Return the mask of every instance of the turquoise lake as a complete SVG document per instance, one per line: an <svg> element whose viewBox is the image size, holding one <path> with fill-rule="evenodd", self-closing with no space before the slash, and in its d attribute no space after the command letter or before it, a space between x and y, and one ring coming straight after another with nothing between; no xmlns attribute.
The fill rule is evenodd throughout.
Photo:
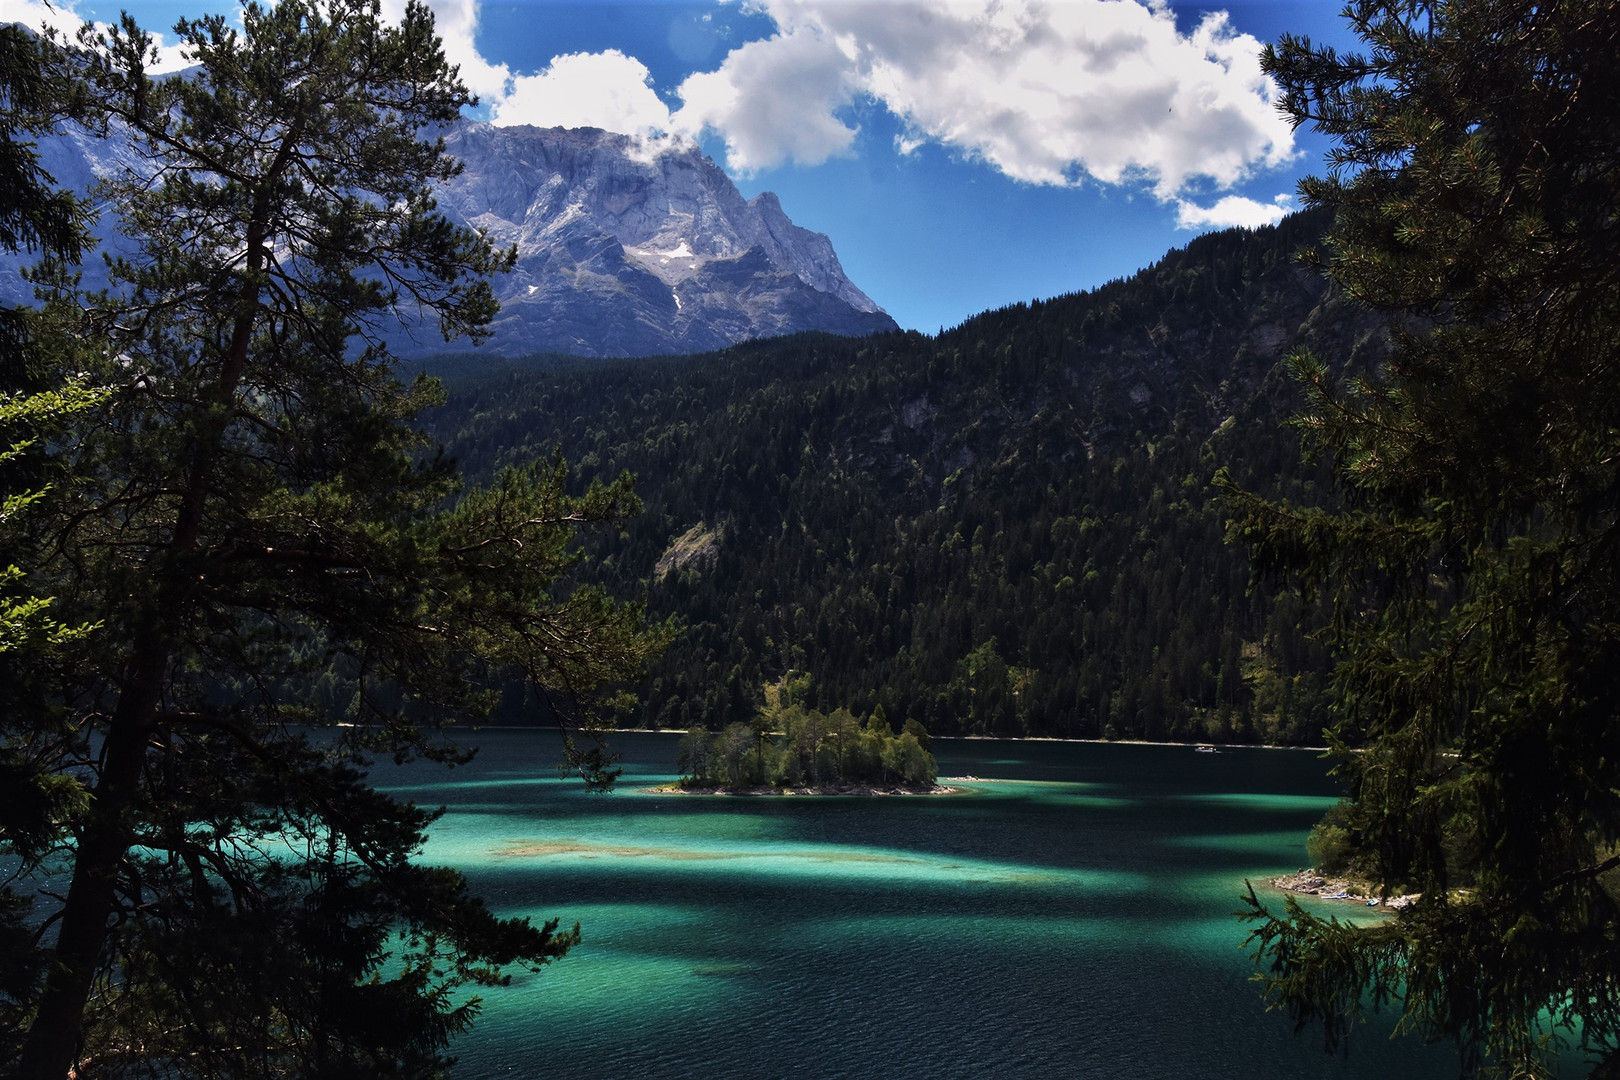
<svg viewBox="0 0 1620 1080"><path fill-rule="evenodd" d="M378 773L387 789L449 810L433 831L425 859L462 868L496 911L583 923L584 942L559 963L488 994L477 1030L457 1043L458 1077L942 1078L999 1076L1238 1078L1448 1077L1457 1073L1451 1049L1387 1038L1388 1022L1356 1033L1347 1058L1323 1053L1318 1032L1295 1036L1287 1018L1264 1010L1234 912L1246 877L1259 882L1303 864L1306 832L1336 798L1323 761L1314 752L1243 749L1200 755L1185 747L935 740L941 775L962 794L894 797L727 797L651 794L645 789L674 779L675 735L615 736L626 772L613 794L592 796L554 770L560 750L553 732L480 732L467 736L482 752L469 767ZM1366 917L1365 908L1320 902L1347 917Z"/></svg>

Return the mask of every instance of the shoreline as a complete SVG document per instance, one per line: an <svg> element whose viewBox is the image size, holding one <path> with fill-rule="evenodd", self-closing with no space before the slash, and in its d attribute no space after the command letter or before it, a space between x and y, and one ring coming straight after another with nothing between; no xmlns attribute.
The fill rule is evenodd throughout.
<svg viewBox="0 0 1620 1080"><path fill-rule="evenodd" d="M951 736L934 735L933 739L953 739L965 741L995 741L1040 742L1095 745L1114 745L1195 748L1208 746L1213 747L1215 753L1242 750L1307 750L1324 753L1332 749L1325 746L1300 746L1271 744L1213 743L1206 741L1159 741L1135 739L1068 738L1049 736L1013 736L979 735Z"/></svg>
<svg viewBox="0 0 1620 1080"><path fill-rule="evenodd" d="M639 789L648 794L737 797L812 797L835 796L876 797L895 796L931 796L963 793L963 789L937 784L928 789L916 789L900 787L887 788L862 785L777 787L765 785L736 789L718 787L686 788L675 784L650 787Z"/></svg>
<svg viewBox="0 0 1620 1080"><path fill-rule="evenodd" d="M1207 740L1195 741L1159 741L1139 739L1070 738L1053 736L953 735L931 735L931 739L970 741L1008 741L1024 743L1049 743L1099 745L1148 746L1195 748L1201 746L1213 746L1216 753L1241 750L1296 750L1326 753L1332 748L1326 746L1247 743L1212 743ZM455 725L446 727L441 730L468 732L501 731L559 731L564 730L553 725L482 724L465 726ZM685 735L687 729L613 728L602 731L603 736L631 734Z"/></svg>
<svg viewBox="0 0 1620 1080"><path fill-rule="evenodd" d="M1345 878L1328 877L1311 868L1303 868L1290 874L1269 878L1270 886L1282 892L1314 896L1319 899L1355 903L1362 906L1394 911L1402 910L1416 903L1418 894L1405 894L1380 898L1368 883Z"/></svg>

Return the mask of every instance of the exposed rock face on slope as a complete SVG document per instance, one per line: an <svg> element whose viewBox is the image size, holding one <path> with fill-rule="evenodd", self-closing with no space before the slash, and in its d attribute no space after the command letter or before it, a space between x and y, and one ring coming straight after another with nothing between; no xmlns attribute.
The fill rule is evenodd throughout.
<svg viewBox="0 0 1620 1080"><path fill-rule="evenodd" d="M440 194L441 207L451 216L486 230L498 244L518 246L518 268L495 284L503 305L493 346L505 355L540 350L591 356L622 356L699 352L746 340L810 330L859 335L896 328L894 322L846 277L827 237L793 225L770 192L745 201L723 172L694 148L655 152L622 135L591 129L540 129L467 123L450 132L448 149L465 163L465 171Z"/></svg>
<svg viewBox="0 0 1620 1080"><path fill-rule="evenodd" d="M517 268L494 282L502 306L488 350L511 357L540 352L610 357L702 352L749 340L813 330L856 336L897 328L893 320L846 277L827 237L793 225L770 192L746 201L718 166L691 147L656 151L622 135L591 129L499 128L467 121L448 132L449 151L464 162L464 171L439 192L440 207L453 219L485 229L498 244L518 247ZM72 132L47 141L41 148L43 162L60 184L82 191L121 167L128 150L118 139L97 140ZM26 259L0 259L0 301L28 302L32 293L16 272ZM398 352L418 357L447 349L435 333L423 328L393 338ZM86 259L85 285L97 288L106 282L99 258ZM99 232L109 238L117 222L107 217Z"/></svg>

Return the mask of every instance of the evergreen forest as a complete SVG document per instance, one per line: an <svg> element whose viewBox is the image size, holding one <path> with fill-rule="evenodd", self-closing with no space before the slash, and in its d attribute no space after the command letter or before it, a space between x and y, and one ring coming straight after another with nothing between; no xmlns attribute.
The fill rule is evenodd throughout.
<svg viewBox="0 0 1620 1080"><path fill-rule="evenodd" d="M858 339L798 335L689 358L592 363L540 357L512 364L449 356L434 366L449 394L428 425L471 478L560 452L580 483L632 474L645 510L613 535L594 537L587 565L618 596L644 595L651 617L674 619L683 629L641 686L626 726L715 730L750 721L762 706L761 687L797 670L812 676L805 706L916 721L941 734L1319 744L1326 723L1323 610L1278 587L1254 586L1243 549L1225 543L1226 519L1210 479L1224 465L1248 488L1305 502L1330 497L1327 467L1304 460L1290 420L1302 403L1283 358L1298 346L1372 366L1388 347L1384 323L1342 300L1294 257L1320 234L1326 219L1306 213L1272 228L1206 234L1137 275L1086 293L990 311L936 337L905 333Z"/></svg>

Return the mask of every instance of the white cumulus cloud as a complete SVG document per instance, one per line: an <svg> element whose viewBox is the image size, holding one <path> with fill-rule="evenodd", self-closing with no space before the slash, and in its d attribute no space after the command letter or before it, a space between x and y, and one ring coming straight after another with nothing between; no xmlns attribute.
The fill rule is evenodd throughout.
<svg viewBox="0 0 1620 1080"><path fill-rule="evenodd" d="M1276 109L1277 89L1258 68L1259 41L1234 29L1226 13L1210 13L1183 34L1165 0L745 0L774 19L775 33L732 49L714 70L696 72L674 88L678 109L659 95L643 62L616 50L558 55L540 72L519 73L485 60L476 48L480 0L429 0L447 56L497 124L598 127L635 135L685 139L711 132L724 143L727 168L742 175L791 163L809 167L854 151L860 130L854 115L876 104L902 120L899 150L909 153L926 144L943 145L1027 183L1066 186L1091 182L1144 187L1176 210L1183 229L1277 221L1285 207L1226 193L1207 208L1192 192L1225 193L1264 169L1284 165L1295 156L1292 130ZM79 21L71 6L12 0L13 18L72 29ZM161 41L160 70L176 70L187 63L177 47ZM406 0L384 0L384 16L397 18Z"/></svg>
<svg viewBox="0 0 1620 1080"><path fill-rule="evenodd" d="M1184 199L1176 200L1178 229L1203 229L1237 227L1254 228L1275 224L1290 212L1292 205L1291 199L1285 195L1267 203L1236 195L1229 195L1221 198L1212 206L1206 208Z"/></svg>
<svg viewBox="0 0 1620 1080"><path fill-rule="evenodd" d="M74 13L68 4L45 4L39 0L8 0L3 18L7 22L20 23L34 29L52 28L65 35L72 36L85 21Z"/></svg>
<svg viewBox="0 0 1620 1080"><path fill-rule="evenodd" d="M38 0L7 0L0 19L21 24L37 30L53 30L71 42L87 21L75 12L71 4L61 2L48 4ZM166 32L172 30L172 19L168 25L153 25L137 17L142 29L151 36L156 56L147 66L147 74L158 75L183 70L192 63L180 44L166 37ZM100 24L104 30L107 24Z"/></svg>
<svg viewBox="0 0 1620 1080"><path fill-rule="evenodd" d="M472 92L483 98L503 96L511 75L504 65L490 65L479 53L476 46L479 0L429 0L428 5L435 15L435 30L441 38L447 61L459 67L460 77ZM50 27L71 39L86 21L76 13L71 3L39 0L7 0L3 18L35 28ZM168 37L173 21L160 25L140 16L138 4L133 6L142 29L152 36L157 52L157 61L147 67L150 74L164 74L183 70L193 63L181 45ZM405 0L382 0L383 19L398 24L406 10ZM198 14L215 9L231 10L232 4L211 6L201 4ZM230 12L230 21L240 26L240 12Z"/></svg>
<svg viewBox="0 0 1620 1080"><path fill-rule="evenodd" d="M1182 34L1163 0L909 0L860 4L844 0L759 0L778 25L778 33L733 51L717 71L690 77L679 89L685 105L676 115L682 126L714 130L726 142L728 165L741 171L792 161L809 164L848 150L856 132L842 117L856 97L869 96L906 122L903 151L934 141L978 158L1016 179L1039 184L1146 183L1160 200L1172 200L1196 177L1225 189L1264 167L1283 164L1293 156L1293 132L1276 111L1276 89L1259 69L1257 39L1234 31L1225 13L1207 14L1191 33Z"/></svg>
<svg viewBox="0 0 1620 1080"><path fill-rule="evenodd" d="M837 41L816 26L802 26L733 49L716 72L692 74L678 88L684 106L674 115L677 128L694 135L707 128L715 131L725 140L727 164L733 171L745 174L791 161L808 167L849 152L858 131L838 116L862 88L850 59Z"/></svg>
<svg viewBox="0 0 1620 1080"><path fill-rule="evenodd" d="M498 99L506 94L511 74L507 66L490 64L482 57L476 46L479 0L428 0L428 6L435 16L435 30L441 40L446 60L459 69L459 76L469 90L483 100ZM405 0L383 0L382 11L384 19L397 24L403 17L406 7Z"/></svg>
<svg viewBox="0 0 1620 1080"><path fill-rule="evenodd" d="M598 53L577 53L554 57L548 67L538 74L514 77L508 95L493 103L490 121L498 125L531 124L538 126L593 127L630 134L651 134L670 130L670 111L650 85L650 72L640 61L615 50Z"/></svg>

